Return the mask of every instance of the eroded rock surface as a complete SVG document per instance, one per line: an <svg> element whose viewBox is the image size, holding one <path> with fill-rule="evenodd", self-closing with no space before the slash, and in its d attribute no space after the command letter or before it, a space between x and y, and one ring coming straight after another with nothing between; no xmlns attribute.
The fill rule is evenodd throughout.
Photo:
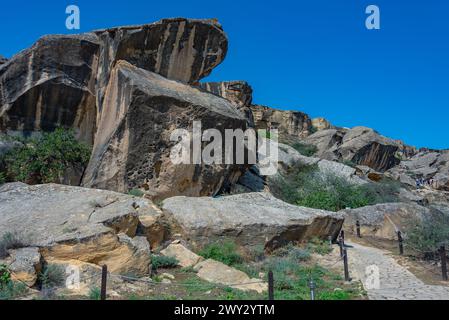
<svg viewBox="0 0 449 320"><path fill-rule="evenodd" d="M241 113L237 111L229 101L196 88L164 78L154 73L137 68L122 60L116 65L106 92L105 107L99 117L99 124L92 156L84 177L83 185L91 187L125 192L134 188L142 188L154 199L163 199L176 195L202 196L215 194L225 186L236 181L241 173L242 165L175 164L170 157L172 148L179 142L171 141L171 134L176 129L186 129L192 132L193 120L201 121L202 130L213 129L219 130L223 135L225 129L246 128L246 121Z"/></svg>
<svg viewBox="0 0 449 320"><path fill-rule="evenodd" d="M7 185L0 188L0 235L10 232L14 232L26 240L28 247L38 247L43 259L74 260L100 265L107 264L112 272L120 273L133 272L137 274L147 274L150 262L150 248L146 237L137 235L139 216L150 216L159 214L153 207L151 201L108 191L56 185L55 184L30 186L22 184Z"/></svg>
<svg viewBox="0 0 449 320"><path fill-rule="evenodd" d="M173 215L181 227L185 236L198 246L222 238L231 237L236 240L239 244L247 246L264 245L268 251L294 241L304 241L313 237L320 237L324 239L336 237L343 223L343 214L321 210L299 207L288 204L267 193L248 193L216 198L199 198L177 197L164 200L163 208L167 213Z"/></svg>

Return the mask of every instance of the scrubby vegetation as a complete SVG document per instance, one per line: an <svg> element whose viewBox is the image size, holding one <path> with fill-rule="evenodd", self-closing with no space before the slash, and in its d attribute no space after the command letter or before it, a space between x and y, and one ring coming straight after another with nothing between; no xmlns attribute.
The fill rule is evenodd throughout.
<svg viewBox="0 0 449 320"><path fill-rule="evenodd" d="M178 265L179 261L176 258L159 255L152 255L151 258L152 267L156 270L160 268L174 268Z"/></svg>
<svg viewBox="0 0 449 320"><path fill-rule="evenodd" d="M221 242L210 244L203 248L198 254L206 259L213 259L221 262L230 266L232 266L240 263L243 261L243 257L237 252L237 247L235 243L229 240Z"/></svg>
<svg viewBox="0 0 449 320"><path fill-rule="evenodd" d="M52 288L59 287L65 284L65 271L61 266L57 265L46 265L39 275L39 279L42 288Z"/></svg>
<svg viewBox="0 0 449 320"><path fill-rule="evenodd" d="M3 179L10 182L17 181L34 184L43 183L59 182L65 171L69 167L84 168L89 160L90 156L90 149L87 145L76 140L73 130L66 130L60 128L51 133L44 133L38 138L34 138L20 139L21 144L8 152L0 159L4 172L2 172Z"/></svg>
<svg viewBox="0 0 449 320"><path fill-rule="evenodd" d="M316 146L302 143L298 142L295 143L291 146L302 155L310 157L314 155L318 150Z"/></svg>
<svg viewBox="0 0 449 320"><path fill-rule="evenodd" d="M101 298L101 292L100 288L96 287L91 287L89 291L89 300L100 300Z"/></svg>
<svg viewBox="0 0 449 320"><path fill-rule="evenodd" d="M405 241L406 247L419 257L426 259L438 259L438 250L441 245L449 245L449 216L442 213L437 213L435 212L425 216L423 221L410 221L407 227Z"/></svg>
<svg viewBox="0 0 449 320"><path fill-rule="evenodd" d="M357 208L378 203L393 202L397 201L396 195L399 191L399 185L389 180L383 180L379 182L373 182L362 185L353 184L345 179L332 174L319 172L317 165L311 166L298 166L286 174L278 176L272 184L271 190L275 196L289 203L301 206L334 211L338 211L347 208Z"/></svg>
<svg viewBox="0 0 449 320"><path fill-rule="evenodd" d="M128 194L136 197L143 197L144 193L144 192L138 189L133 189L129 191Z"/></svg>
<svg viewBox="0 0 449 320"><path fill-rule="evenodd" d="M12 281L11 274L6 265L2 264L0 266L0 300L11 300L23 295L28 291L28 289L25 284L18 282Z"/></svg>
<svg viewBox="0 0 449 320"><path fill-rule="evenodd" d="M0 259L8 256L8 250L21 248L25 246L24 241L19 237L17 233L12 232L8 232L4 234L3 234L1 238L0 239Z"/></svg>

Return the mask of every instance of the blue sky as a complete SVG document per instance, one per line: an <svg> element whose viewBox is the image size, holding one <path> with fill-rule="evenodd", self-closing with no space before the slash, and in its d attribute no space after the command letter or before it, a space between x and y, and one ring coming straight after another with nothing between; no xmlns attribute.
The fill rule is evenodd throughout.
<svg viewBox="0 0 449 320"><path fill-rule="evenodd" d="M365 125L374 128L383 134L419 147L449 148L449 22L449 0L351 0L239 1L146 1L133 0L47 1L43 0L25 4L18 1L3 1L0 13L0 54L8 57L29 46L42 35L54 33L70 33L65 27L65 7L70 4L79 5L81 12L81 32L107 27L130 24L148 23L167 17L218 18L229 37L230 45L227 59L206 79L211 81L232 80L246 80L253 86L255 103L282 109L299 110L307 113L313 117L322 116L339 126ZM365 25L365 8L371 4L379 5L381 12L381 30L366 30Z"/></svg>

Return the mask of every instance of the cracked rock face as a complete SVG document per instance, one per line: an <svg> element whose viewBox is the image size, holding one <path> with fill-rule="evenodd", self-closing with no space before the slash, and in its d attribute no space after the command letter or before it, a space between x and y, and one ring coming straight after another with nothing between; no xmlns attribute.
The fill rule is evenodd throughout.
<svg viewBox="0 0 449 320"><path fill-rule="evenodd" d="M221 132L223 137L225 129L246 128L246 122L241 113L237 111L229 101L198 89L175 81L169 80L149 71L137 68L124 61L120 61L114 69L106 94L103 111L99 117L99 129L95 141L94 150L83 181L84 186L125 192L130 189L137 188L144 189L154 199L163 199L177 195L199 196L214 195L227 185L236 181L240 175L243 166L236 165L174 164L170 157L172 149L179 142L170 140L174 129L185 129L192 133L193 121L201 121L203 131L212 128Z"/></svg>
<svg viewBox="0 0 449 320"><path fill-rule="evenodd" d="M150 201L108 191L88 189L50 184L44 185L29 186L24 184L6 184L0 188L0 235L10 232L14 232L26 241L27 247L38 247L43 259L74 260L100 265L107 264L112 272L134 272L138 274L147 274L150 261L150 247L146 238L137 234L140 216L158 216L160 212Z"/></svg>
<svg viewBox="0 0 449 320"><path fill-rule="evenodd" d="M232 237L239 245L250 246L264 245L267 250L271 250L293 241L304 241L314 237L319 237L323 239L336 238L344 220L342 214L321 210L300 207L288 204L267 193L249 193L216 198L198 198L176 197L165 200L162 208L176 220L187 238L197 245L205 246L205 244L224 237Z"/></svg>

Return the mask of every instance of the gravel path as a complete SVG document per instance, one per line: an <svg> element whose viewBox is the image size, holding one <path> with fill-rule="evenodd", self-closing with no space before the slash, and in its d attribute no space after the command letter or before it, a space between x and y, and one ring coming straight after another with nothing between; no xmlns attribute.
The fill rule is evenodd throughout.
<svg viewBox="0 0 449 320"><path fill-rule="evenodd" d="M449 287L433 285L426 285L408 270L400 265L392 258L390 253L382 250L353 243L346 243L354 248L348 248L348 253L351 276L361 280L368 294L369 300L449 300ZM376 278L380 280L376 284ZM378 270L379 277L376 276Z"/></svg>

